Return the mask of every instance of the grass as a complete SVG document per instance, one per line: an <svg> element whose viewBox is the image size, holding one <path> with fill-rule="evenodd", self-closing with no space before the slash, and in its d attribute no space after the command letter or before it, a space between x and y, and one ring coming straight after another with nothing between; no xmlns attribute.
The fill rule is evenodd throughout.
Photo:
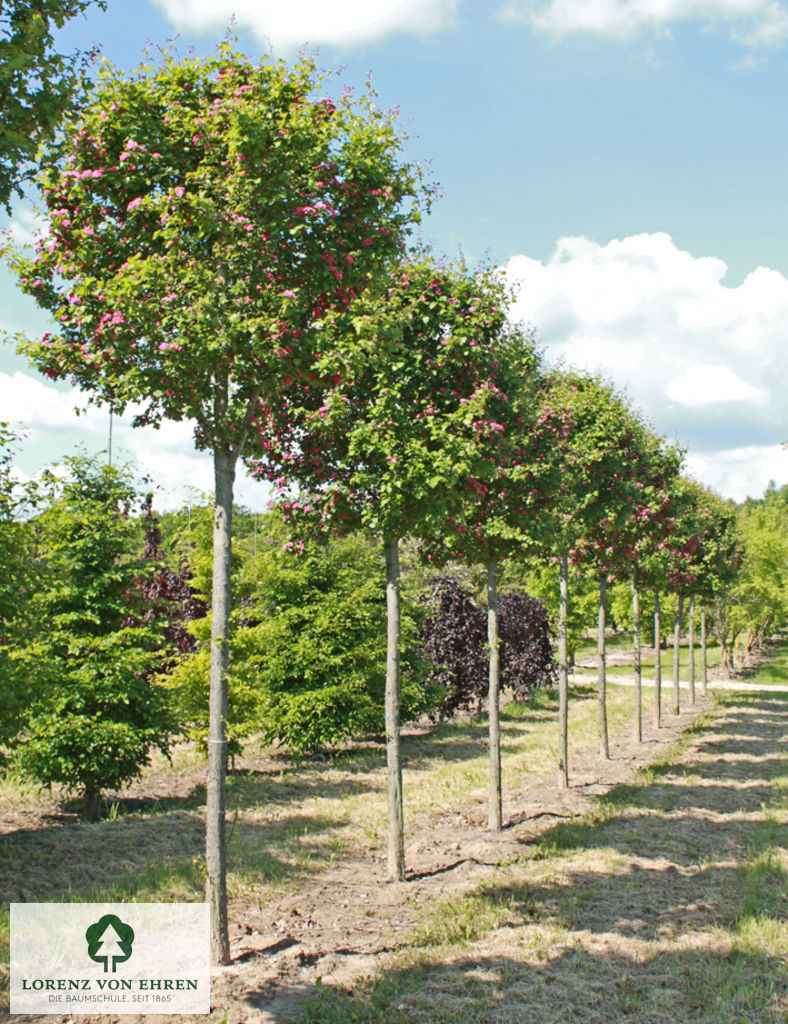
<svg viewBox="0 0 788 1024"><path fill-rule="evenodd" d="M304 873L321 868L328 859L354 851L382 849L385 829L385 778L383 750L366 748L343 753L328 762L281 760L281 770L241 770L227 778L229 885L234 894L289 883ZM202 890L203 790L195 783L194 796L160 800L154 806L95 824L70 823L62 827L15 833L0 842L0 863L24 860L24 872L5 871L0 890L5 901L25 890L25 898L100 901L108 898L151 899L193 898ZM485 720L449 722L427 734L406 736L403 742L406 821L423 823L463 807L486 793L488 764ZM556 698L553 693L539 693L526 705L509 704L501 713L503 775L507 785L517 786L525 776L540 770L556 749ZM572 746L575 751L594 745L596 734L596 700L582 687L572 701ZM611 733L616 731L628 717L632 694L613 685L608 694ZM90 864L75 878L60 852L66 842L76 861L90 849ZM22 798L7 782L0 799L18 807Z"/></svg>
<svg viewBox="0 0 788 1024"><path fill-rule="evenodd" d="M70 822L14 832L0 839L0 945L7 940L8 903L12 901L153 902L202 899L204 884L204 794L201 763L192 749L177 748L173 768L185 780L177 796L164 797L129 813L119 811L99 823ZM242 904L265 900L277 889L296 886L299 880L352 853L382 853L386 826L385 754L381 746L360 744L327 760L293 760L283 757L231 773L228 778L228 892ZM486 795L488 765L486 719L451 721L426 733L405 735L403 742L405 821L415 827L462 809ZM557 696L552 692L539 692L526 704L508 703L501 713L502 765L505 786L516 787L553 758L557 742ZM596 744L596 698L590 688L576 687L572 695L570 749L575 752ZM0 787L0 808L24 821L26 808L40 812L51 806L44 793L6 781ZM631 691L612 685L608 692L610 730L613 735L630 715ZM160 776L168 766L159 758L150 770Z"/></svg>
<svg viewBox="0 0 788 1024"><path fill-rule="evenodd" d="M304 1007L301 1024L429 1024L586 1023L634 1020L646 1024L680 1020L686 1024L769 1024L788 1021L785 975L788 823L788 772L778 744L788 726L788 701L783 694L748 695L746 704L729 692L660 759L599 801L583 821L553 827L481 887L430 905L376 976L350 989L327 987ZM350 854L383 854L386 809L384 752L375 744L359 744L329 760L260 759L244 762L228 777L229 886L236 914ZM184 779L176 794L99 823L46 824L0 838L0 938L7 962L8 900L201 900L204 879L202 766L190 750L178 748L174 768ZM461 720L403 738L406 823L423 827L484 798L487 784L486 721ZM515 788L553 762L557 736L557 695L547 692L501 710L504 786ZM571 752L596 747L596 694L591 687L574 686L570 706ZM0 806L17 815L47 806L45 797L7 782L0 786ZM631 717L632 689L609 682L610 734L620 731ZM753 680L767 683L788 672L787 650Z"/></svg>
<svg viewBox="0 0 788 1024"><path fill-rule="evenodd" d="M608 664L606 668L607 677L626 676L633 676L633 658L632 639L629 634L616 634L606 638L606 651L608 655L618 656L626 655L628 660L625 664ZM660 661L663 683L672 679L673 665L673 649L672 645L660 651ZM652 683L656 659L654 654L641 654L641 668L644 684ZM720 666L720 650L717 644L709 642L707 646L707 671L710 672ZM576 661L586 660L597 657L597 645L595 640L583 644L576 653ZM688 646L681 646L679 650L680 677L684 680L688 679L690 659ZM701 654L697 636L694 651L695 679L699 687L701 677ZM578 670L584 674L597 672L595 663L593 667L584 667ZM788 675L782 681L788 680Z"/></svg>
<svg viewBox="0 0 788 1024"><path fill-rule="evenodd" d="M788 726L788 694L725 694L660 758L600 801L582 821L552 828L515 861L499 871L493 882L432 908L427 919L377 975L350 989L326 987L304 1007L300 1024L507 1024L526 1020L531 1024L600 1024L626 1021L641 1024L777 1024L788 1020L788 768L784 738ZM788 671L788 648L758 672L751 682L769 684Z"/></svg>

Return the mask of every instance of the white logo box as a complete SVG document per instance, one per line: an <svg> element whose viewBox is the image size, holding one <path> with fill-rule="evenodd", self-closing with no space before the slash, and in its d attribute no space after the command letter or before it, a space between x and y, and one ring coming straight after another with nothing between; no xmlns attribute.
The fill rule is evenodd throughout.
<svg viewBox="0 0 788 1024"><path fill-rule="evenodd" d="M10 1013L135 1014L206 1014L210 1012L210 982L209 909L206 903L12 903L10 909Z"/></svg>

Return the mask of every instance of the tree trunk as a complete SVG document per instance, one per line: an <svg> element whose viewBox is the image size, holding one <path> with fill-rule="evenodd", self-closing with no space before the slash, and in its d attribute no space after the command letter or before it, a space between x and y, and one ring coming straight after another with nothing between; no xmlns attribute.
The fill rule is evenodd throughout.
<svg viewBox="0 0 788 1024"><path fill-rule="evenodd" d="M101 813L101 796L100 791L85 790L84 797L84 808L85 816L89 821L94 822L100 821Z"/></svg>
<svg viewBox="0 0 788 1024"><path fill-rule="evenodd" d="M500 831L502 827L502 791L499 702L500 686L500 662L498 617L497 564L492 560L487 567L488 627L489 659L489 679L488 702L490 775L489 783L488 824L490 831Z"/></svg>
<svg viewBox="0 0 788 1024"><path fill-rule="evenodd" d="M212 963L227 964L230 960L227 905L225 824L225 785L227 762L227 741L226 732L228 703L227 674L229 659L229 628L231 597L231 539L233 491L236 458L227 450L215 449L214 464L216 498L213 533L212 621L211 630L209 720L206 824L206 899L210 908L210 938Z"/></svg>
<svg viewBox="0 0 788 1024"><path fill-rule="evenodd" d="M661 685L662 681L661 658L661 618L659 592L655 590L654 597L654 615L655 653L655 702L654 706L655 716L655 726L658 730L661 726Z"/></svg>
<svg viewBox="0 0 788 1024"><path fill-rule="evenodd" d="M701 645L701 684L702 696L706 697L708 692L707 669L707 638L706 615L706 608L704 604L701 604L700 617Z"/></svg>
<svg viewBox="0 0 788 1024"><path fill-rule="evenodd" d="M722 609L721 602L718 600L715 604L715 629L720 648L721 667L727 679L731 679L730 660L726 638L730 613L724 614Z"/></svg>
<svg viewBox="0 0 788 1024"><path fill-rule="evenodd" d="M606 665L605 642L606 616L606 578L604 574L600 579L598 625L598 721L600 754L605 760L609 758L609 745L607 721L606 696Z"/></svg>
<svg viewBox="0 0 788 1024"><path fill-rule="evenodd" d="M633 653L634 675L634 711L633 734L636 742L642 742L642 691L641 668L640 607L640 600L638 584L637 569L634 569L632 579L633 609Z"/></svg>
<svg viewBox="0 0 788 1024"><path fill-rule="evenodd" d="M677 613L675 621L674 630L673 667L673 710L674 714L678 715L680 711L679 682L680 652L680 644L681 624L683 605L683 596L679 592L678 597Z"/></svg>
<svg viewBox="0 0 788 1024"><path fill-rule="evenodd" d="M696 703L695 680L694 647L695 604L695 595L690 595L689 614L688 642L689 650L689 679L690 699L692 706Z"/></svg>
<svg viewBox="0 0 788 1024"><path fill-rule="evenodd" d="M558 674L559 701L558 726L559 730L558 745L558 787L563 790L569 786L568 765L568 662L567 639L568 604L568 555L562 554L559 561L559 597Z"/></svg>
<svg viewBox="0 0 788 1024"><path fill-rule="evenodd" d="M388 881L401 881L405 879L404 824L402 776L400 744L400 645L401 623L400 594L400 570L398 540L386 542L387 648L385 704L385 717L388 785Z"/></svg>

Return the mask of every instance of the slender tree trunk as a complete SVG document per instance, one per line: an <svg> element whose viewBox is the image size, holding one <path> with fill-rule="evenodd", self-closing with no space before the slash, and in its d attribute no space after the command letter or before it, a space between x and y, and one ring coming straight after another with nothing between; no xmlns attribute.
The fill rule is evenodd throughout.
<svg viewBox="0 0 788 1024"><path fill-rule="evenodd" d="M217 964L228 964L230 959L227 907L225 823L225 786L227 762L227 741L226 732L228 703L227 672L229 657L229 629L231 594L231 538L233 490L236 458L229 452L218 448L214 452L214 465L216 498L213 531L212 625L211 630L208 761L206 824L206 898L210 908L210 936L212 961Z"/></svg>
<svg viewBox="0 0 788 1024"><path fill-rule="evenodd" d="M659 611L659 590L654 590L654 645L656 649L656 655L654 659L654 725L659 729L662 724L662 623Z"/></svg>
<svg viewBox="0 0 788 1024"><path fill-rule="evenodd" d="M689 648L689 679L690 699L692 706L696 703L695 680L694 648L695 604L695 595L690 595L689 612L688 644Z"/></svg>
<svg viewBox="0 0 788 1024"><path fill-rule="evenodd" d="M600 579L598 626L598 720L600 755L605 758L609 758L609 745L607 721L606 696L606 664L605 641L606 617L606 578L603 574Z"/></svg>
<svg viewBox="0 0 788 1024"><path fill-rule="evenodd" d="M385 547L387 582L387 649L385 715L388 786L388 880L398 881L405 880L404 823L402 776L400 745L400 645L401 623L400 594L400 569L398 539L387 543Z"/></svg>
<svg viewBox="0 0 788 1024"><path fill-rule="evenodd" d="M634 710L633 733L636 742L642 742L642 693L641 660L640 611L640 600L637 571L635 567L632 578L633 610L633 652L634 674Z"/></svg>
<svg viewBox="0 0 788 1024"><path fill-rule="evenodd" d="M674 714L678 715L680 711L679 682L680 652L680 645L681 623L683 607L683 597L681 593L678 594L678 602L674 630L673 667L673 710Z"/></svg>
<svg viewBox="0 0 788 1024"><path fill-rule="evenodd" d="M99 822L101 815L101 796L100 791L86 790L84 794L84 803L85 817L92 822Z"/></svg>
<svg viewBox="0 0 788 1024"><path fill-rule="evenodd" d="M703 697L707 697L708 689L707 662L707 638L706 609L705 604L701 604L700 617L701 643L701 689Z"/></svg>
<svg viewBox="0 0 788 1024"><path fill-rule="evenodd" d="M488 625L489 660L489 680L488 703L490 774L489 784L488 823L489 831L500 831L502 827L502 791L499 702L500 686L500 664L498 614L497 565L495 561L491 561L487 567Z"/></svg>
<svg viewBox="0 0 788 1024"><path fill-rule="evenodd" d="M558 660L559 709L558 722L559 731L558 744L558 787L563 790L569 786L568 763L568 662L567 639L568 607L568 556L564 553L559 558L559 615Z"/></svg>
<svg viewBox="0 0 788 1024"><path fill-rule="evenodd" d="M715 604L715 630L720 648L721 667L727 680L731 678L730 663L730 659L726 640L730 613L724 614L722 609L721 602L717 601Z"/></svg>

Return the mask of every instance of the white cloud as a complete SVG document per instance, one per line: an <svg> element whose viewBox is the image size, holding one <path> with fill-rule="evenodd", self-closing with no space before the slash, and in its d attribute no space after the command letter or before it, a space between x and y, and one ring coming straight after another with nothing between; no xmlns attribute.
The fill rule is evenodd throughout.
<svg viewBox="0 0 788 1024"><path fill-rule="evenodd" d="M768 392L753 386L745 381L728 366L693 363L687 367L681 375L671 380L665 388L668 397L682 405L693 407L724 403L739 403L764 402L768 400Z"/></svg>
<svg viewBox="0 0 788 1024"><path fill-rule="evenodd" d="M15 210L7 229L15 246L19 248L32 247L35 241L48 227L47 223L30 207L23 205L18 205Z"/></svg>
<svg viewBox="0 0 788 1024"><path fill-rule="evenodd" d="M21 372L12 375L0 373L0 407L3 419L24 428L27 438L19 445L22 477L28 478L63 456L74 454L81 445L90 455L106 451L109 440L109 407L89 406L82 415L76 416L75 407L85 408L86 396L76 389L60 390L38 378ZM130 408L123 417L113 416L112 447L114 463L132 462L140 477L148 476L156 490L155 506L161 510L178 507L197 492L205 493L213 490L213 469L210 454L194 450L193 423L164 421L158 430L152 427L132 428L131 421L135 410ZM235 491L236 501L258 511L264 510L270 489L265 485L253 480L239 467ZM39 450L47 453L43 459L35 456Z"/></svg>
<svg viewBox="0 0 788 1024"><path fill-rule="evenodd" d="M520 0L508 0L500 9L500 15L505 19L525 22L535 29L559 38L572 34L586 34L625 40L645 31L667 32L675 25L688 22L698 23L704 27L726 26L739 42L750 47L770 47L782 45L788 38L788 10L782 0L521 0Z"/></svg>
<svg viewBox="0 0 788 1024"><path fill-rule="evenodd" d="M697 457L712 459L712 452L769 450L788 436L788 421L784 401L788 380L788 367L783 355L788 334L788 279L770 268L757 268L737 288L724 285L726 263L714 257L697 257L678 248L667 233L634 235L602 245L585 238L563 238L545 263L523 255L512 258L504 269L510 281L520 288L513 316L534 326L550 360L561 358L571 365L604 373L620 385L663 434L679 437ZM741 491L745 474L753 494L763 476L757 463L741 459L727 477L732 493ZM784 476L788 480L784 458L776 461Z"/></svg>
<svg viewBox="0 0 788 1024"><path fill-rule="evenodd" d="M440 31L451 24L460 0L334 0L330 3L324 0L182 0L155 0L175 26L199 31L225 27L233 15L239 26L251 30L263 44L290 49L307 44L355 45L372 41L397 32L421 35Z"/></svg>
<svg viewBox="0 0 788 1024"><path fill-rule="evenodd" d="M700 479L719 492L738 501L747 497L760 498L770 481L781 483L788 481L788 452L777 445L765 446L750 446L720 451L710 456L690 453L687 458L687 468L690 474Z"/></svg>

